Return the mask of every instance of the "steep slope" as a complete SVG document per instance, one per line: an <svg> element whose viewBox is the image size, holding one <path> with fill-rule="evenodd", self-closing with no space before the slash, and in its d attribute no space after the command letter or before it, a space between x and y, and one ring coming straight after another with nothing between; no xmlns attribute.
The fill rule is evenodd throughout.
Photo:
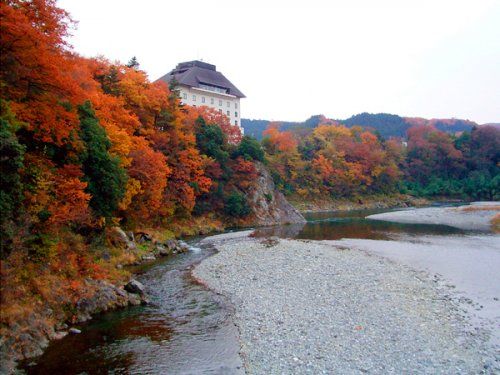
<svg viewBox="0 0 500 375"><path fill-rule="evenodd" d="M258 162L257 169L259 174L256 186L246 193L252 212L252 224L261 226L272 225L285 224L302 223L306 221L302 215L288 202L282 193L278 191L270 174L266 167Z"/></svg>

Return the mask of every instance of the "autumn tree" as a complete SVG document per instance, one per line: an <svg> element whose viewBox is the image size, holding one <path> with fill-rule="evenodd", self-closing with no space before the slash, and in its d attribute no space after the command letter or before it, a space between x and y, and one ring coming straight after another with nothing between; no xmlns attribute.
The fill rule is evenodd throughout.
<svg viewBox="0 0 500 375"><path fill-rule="evenodd" d="M288 194L296 192L300 195L304 195L308 193L308 189L302 189L298 186L303 184L304 170L303 172L304 165L301 161L301 157L298 151L298 143L293 133L289 131L280 131L280 124L276 123L270 123L268 127L263 133L264 137L262 143L267 156L275 184L284 192Z"/></svg>
<svg viewBox="0 0 500 375"><path fill-rule="evenodd" d="M468 169L472 170L487 171L492 174L495 174L499 172L500 154L500 130L492 126L481 126L473 128L471 132L464 132L455 142L455 146L463 153Z"/></svg>
<svg viewBox="0 0 500 375"><path fill-rule="evenodd" d="M367 194L375 192L395 192L397 180L400 176L399 164L401 156L397 147L391 141L387 146L382 139L374 134L359 127L347 128L343 126L328 124L322 124L318 126L306 137L299 142L293 132L287 131L280 131L279 124L270 124L269 128L264 132L265 137L263 142L275 181L286 194L294 194L311 199L318 196L327 197L340 197L351 198L360 194Z"/></svg>
<svg viewBox="0 0 500 375"><path fill-rule="evenodd" d="M145 139L135 137L134 142L136 146L130 152L131 163L127 169L129 175L129 179L125 197L121 203L121 209L126 211L125 218L128 222L143 223L149 223L153 220L165 215L162 209L162 205L164 201L164 193L172 170L167 164L165 155L158 151L153 150Z"/></svg>
<svg viewBox="0 0 500 375"><path fill-rule="evenodd" d="M12 0L0 2L0 14L2 21L0 25L0 92L3 99L10 100L12 109L18 119L25 122L28 129L33 133L36 140L60 146L73 140L78 127L78 116L73 109L75 105L82 102L85 98L84 92L72 76L75 69L74 61L67 50L68 46L66 40L71 22L67 13L55 5L55 1L24 1Z"/></svg>
<svg viewBox="0 0 500 375"><path fill-rule="evenodd" d="M429 126L416 126L408 129L408 151L407 155L408 163L408 177L412 180L422 183L428 183L432 176L444 178L459 178L463 168L463 156L461 152L454 147L453 141L449 135L434 128Z"/></svg>
<svg viewBox="0 0 500 375"><path fill-rule="evenodd" d="M200 116L204 118L207 124L210 124L219 126L227 138L228 143L233 144L238 144L242 140L242 136L241 131L239 127L231 124L229 118L224 114L213 108L205 106L201 106L196 108L192 107L188 110L193 116L198 117Z"/></svg>

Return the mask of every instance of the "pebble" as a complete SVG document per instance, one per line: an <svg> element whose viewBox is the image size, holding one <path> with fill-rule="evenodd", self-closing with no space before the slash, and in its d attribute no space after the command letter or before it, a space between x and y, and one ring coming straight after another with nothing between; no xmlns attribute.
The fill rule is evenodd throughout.
<svg viewBox="0 0 500 375"><path fill-rule="evenodd" d="M334 246L317 241L307 242L281 239L270 247L268 242L260 243L258 239L236 237L213 243L219 252L215 255L206 259L194 269L193 275L204 282L215 291L227 297L234 309L233 319L240 332L241 351L248 373L255 374L351 373L355 374L418 373L429 374L440 373L495 373L500 367L493 351L487 345L487 333L467 331L468 323L450 298L445 298L453 291L438 287L431 277L384 259L348 248L338 249ZM491 367L485 372L485 364Z"/></svg>

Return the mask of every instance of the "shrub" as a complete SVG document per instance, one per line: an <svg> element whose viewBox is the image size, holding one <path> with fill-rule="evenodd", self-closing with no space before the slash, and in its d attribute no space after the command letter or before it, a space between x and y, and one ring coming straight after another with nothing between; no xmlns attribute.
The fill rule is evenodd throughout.
<svg viewBox="0 0 500 375"><path fill-rule="evenodd" d="M264 162L265 158L264 156L264 152L260 143L254 138L248 136L244 136L242 140L236 149L233 154L233 158L238 158L236 157L241 156L247 160L254 160Z"/></svg>
<svg viewBox="0 0 500 375"><path fill-rule="evenodd" d="M249 206L244 195L241 193L234 191L228 196L225 200L224 212L229 216L237 218L241 218L247 216L251 211Z"/></svg>

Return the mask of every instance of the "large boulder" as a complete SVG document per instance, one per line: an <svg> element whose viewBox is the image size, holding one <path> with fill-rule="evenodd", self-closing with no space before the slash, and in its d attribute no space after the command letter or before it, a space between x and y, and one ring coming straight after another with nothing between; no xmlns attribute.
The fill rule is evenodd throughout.
<svg viewBox="0 0 500 375"><path fill-rule="evenodd" d="M108 228L107 233L107 237L110 242L112 246L119 248L130 250L136 250L136 245L134 241L130 239L126 232L118 226Z"/></svg>
<svg viewBox="0 0 500 375"><path fill-rule="evenodd" d="M145 294L145 288L143 284L138 281L134 279L131 279L124 287L127 292L141 295Z"/></svg>
<svg viewBox="0 0 500 375"><path fill-rule="evenodd" d="M98 280L88 279L85 283L89 291L89 295L80 299L76 305L77 314L76 315L76 321L82 322L90 319L92 314L107 311L114 308L128 306L128 294L122 289L113 284L103 280Z"/></svg>

